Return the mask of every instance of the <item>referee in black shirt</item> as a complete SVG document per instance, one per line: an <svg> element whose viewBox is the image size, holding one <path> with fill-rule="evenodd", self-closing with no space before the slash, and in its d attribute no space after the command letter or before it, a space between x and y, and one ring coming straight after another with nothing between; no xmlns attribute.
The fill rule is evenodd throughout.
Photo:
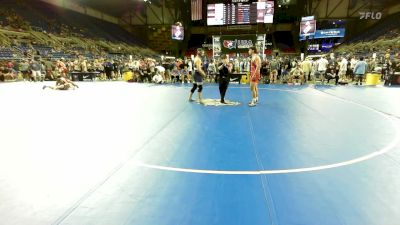
<svg viewBox="0 0 400 225"><path fill-rule="evenodd" d="M226 104L224 99L229 83L230 79L230 75L232 68L232 67L229 63L227 56L228 55L222 55L221 57L221 61L218 67L219 73L219 88L221 99L221 103Z"/></svg>

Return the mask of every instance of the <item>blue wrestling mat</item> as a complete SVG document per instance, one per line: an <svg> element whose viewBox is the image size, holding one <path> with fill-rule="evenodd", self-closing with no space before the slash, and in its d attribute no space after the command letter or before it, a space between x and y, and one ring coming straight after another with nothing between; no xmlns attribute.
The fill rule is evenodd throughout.
<svg viewBox="0 0 400 225"><path fill-rule="evenodd" d="M263 85L259 87L259 105L249 108L250 92L248 86L231 84L226 95L231 104L225 105L218 104L218 86L212 85L204 86L203 95L208 105L187 102L190 85L145 85L118 83L110 87L89 83L81 85L79 90L71 92L46 92L41 98L48 102L55 98L74 98L70 101L87 102L96 95L92 90L102 91L103 100L86 104L81 102L79 109L92 113L109 107L114 112L83 123L82 129L88 131L103 130L104 134L97 140L106 139L104 151L92 150L82 167L76 174L86 171L87 177L96 172L87 169L95 165L103 171L67 201L49 216L41 220L42 224L87 225L270 225L394 225L400 222L400 105L397 100L400 93L398 88L368 87L300 86ZM86 148L80 149L78 155L91 149L89 143ZM79 142L86 143L95 141L78 138ZM115 122L111 119L118 116L124 118ZM76 184L86 183L70 178ZM111 161L117 154L119 160ZM105 159L98 160L103 155Z"/></svg>

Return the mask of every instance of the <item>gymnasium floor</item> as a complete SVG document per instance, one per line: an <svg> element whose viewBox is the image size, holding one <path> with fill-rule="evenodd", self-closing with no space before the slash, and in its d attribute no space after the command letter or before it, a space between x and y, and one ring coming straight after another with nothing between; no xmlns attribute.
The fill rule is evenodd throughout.
<svg viewBox="0 0 400 225"><path fill-rule="evenodd" d="M400 220L400 88L344 86L260 86L260 104L252 109L247 106L250 96L248 86L231 84L227 93L227 99L242 103L236 106L207 106L187 102L190 86L174 85L160 86L119 82L81 82L75 91L41 90L43 83L0 83L0 225L215 225L398 225ZM209 85L204 88L204 98L216 99L219 95L217 86Z"/></svg>

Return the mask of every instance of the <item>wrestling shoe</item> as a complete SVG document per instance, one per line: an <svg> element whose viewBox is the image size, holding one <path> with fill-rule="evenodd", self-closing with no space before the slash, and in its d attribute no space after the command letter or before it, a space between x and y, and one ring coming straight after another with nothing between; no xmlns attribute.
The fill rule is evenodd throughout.
<svg viewBox="0 0 400 225"><path fill-rule="evenodd" d="M252 100L248 105L251 107L253 107L257 105L256 103L257 102Z"/></svg>

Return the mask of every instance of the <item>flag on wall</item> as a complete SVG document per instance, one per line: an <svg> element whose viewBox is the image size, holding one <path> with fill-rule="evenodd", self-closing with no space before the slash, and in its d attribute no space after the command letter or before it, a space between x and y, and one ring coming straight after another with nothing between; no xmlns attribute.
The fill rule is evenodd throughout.
<svg viewBox="0 0 400 225"><path fill-rule="evenodd" d="M202 20L202 0L191 0L191 19L194 20Z"/></svg>

